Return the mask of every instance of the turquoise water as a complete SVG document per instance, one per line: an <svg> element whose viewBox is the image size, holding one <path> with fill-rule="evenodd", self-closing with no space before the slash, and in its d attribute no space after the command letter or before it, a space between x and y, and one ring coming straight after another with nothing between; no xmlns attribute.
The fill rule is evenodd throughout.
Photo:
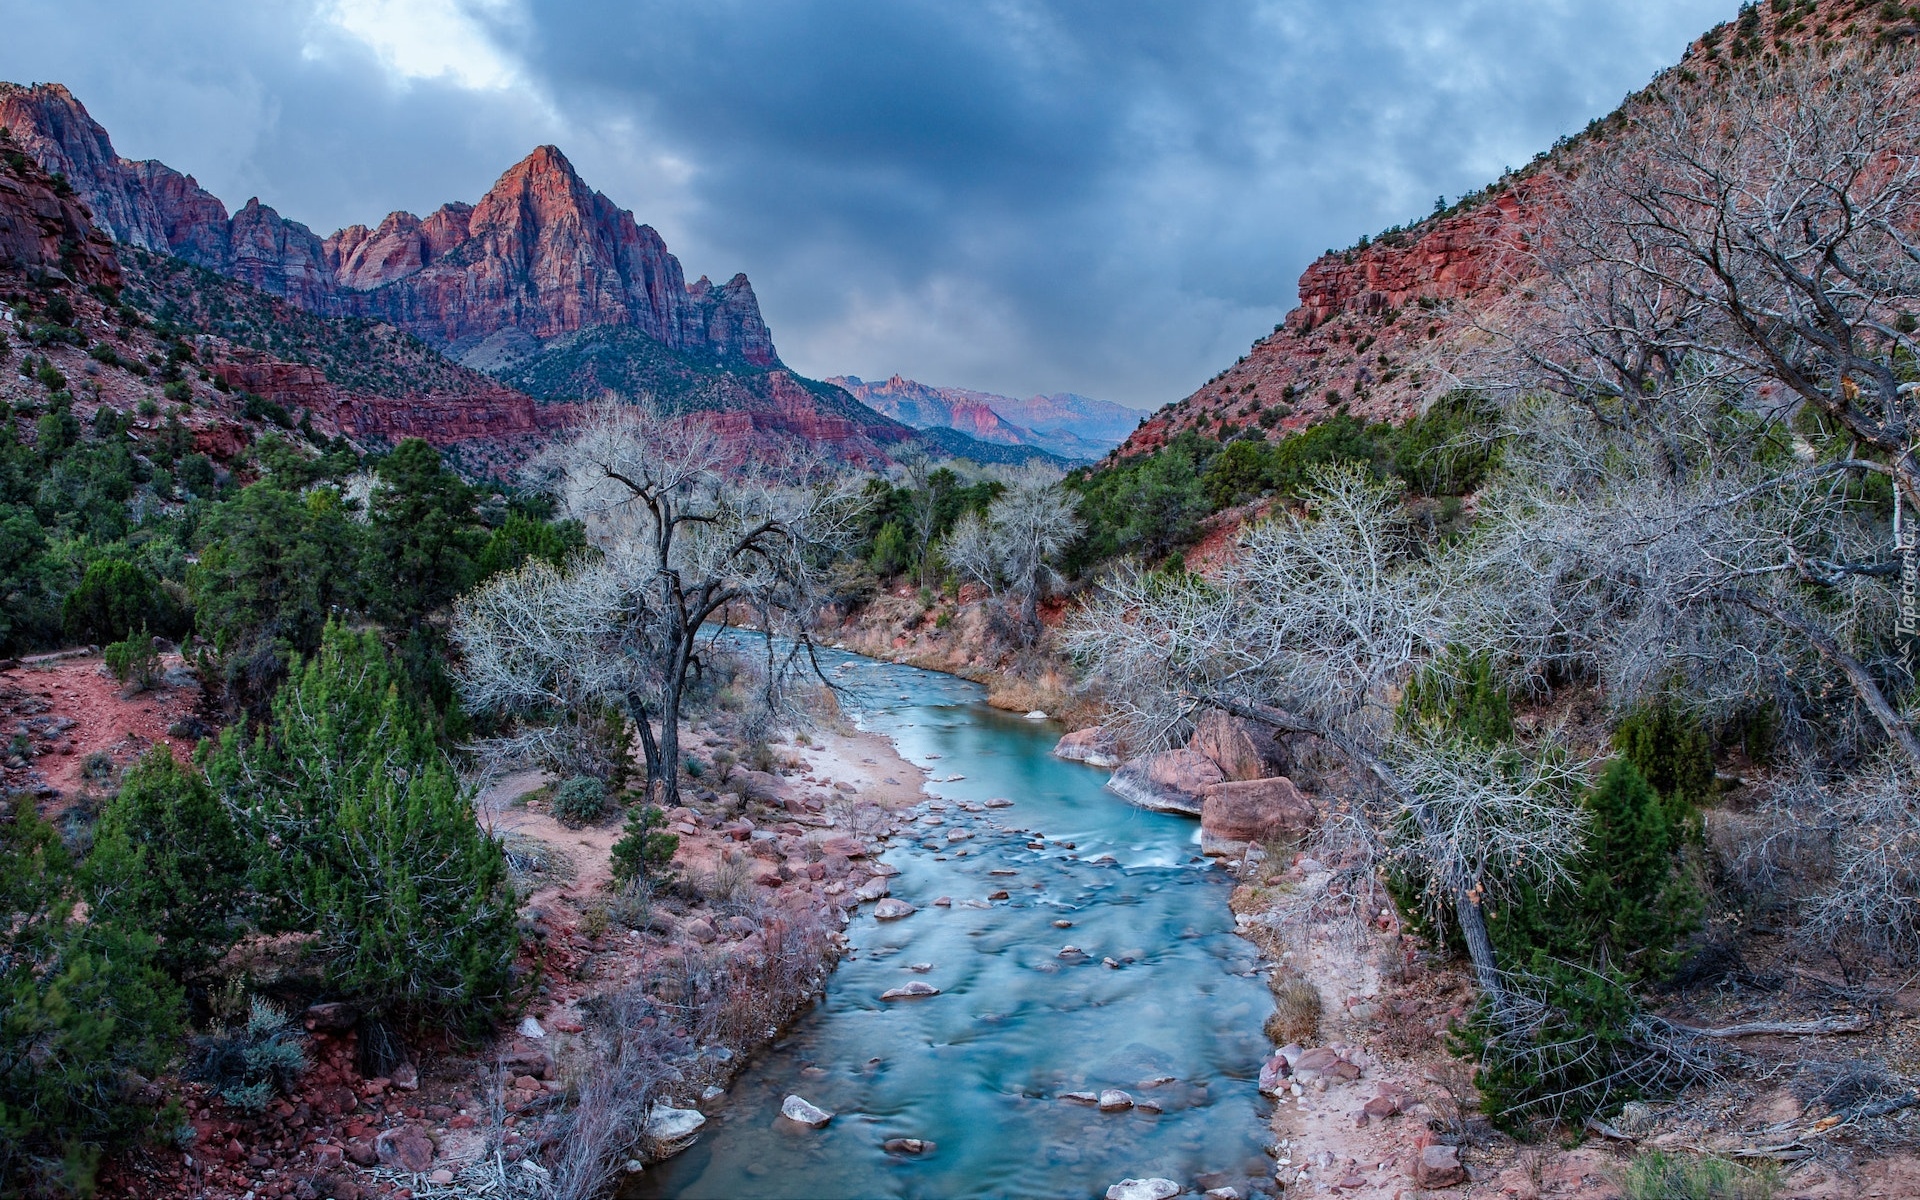
<svg viewBox="0 0 1920 1200"><path fill-rule="evenodd" d="M1271 1007L1252 946L1233 934L1225 874L1199 860L1193 820L1137 810L1102 789L1107 773L1051 757L1060 729L989 708L979 685L912 668L835 653L824 662L846 690L841 703L861 727L882 733L937 779L964 774L964 780L927 785L944 825L912 825L884 856L900 869L891 891L920 910L901 921L877 922L863 904L847 931L855 949L835 973L822 1001L741 1075L690 1151L648 1170L628 1196L746 1198L1097 1196L1123 1177L1164 1176L1189 1186L1262 1183L1272 1167L1263 1154L1269 1109L1254 1085L1265 1044L1259 1026ZM1115 1086L1165 1109L1106 1114L1058 1095ZM776 1120L782 1098L793 1092L838 1115L817 1132ZM884 1004L879 993L918 979L943 989L937 997ZM881 1146L890 1138L923 1138L937 1145L922 1156L890 1155ZM1000 796L1014 805L970 814L958 806ZM974 836L950 847L944 835L957 828ZM968 908L1003 889L1011 899ZM1086 955L1060 958L1069 942Z"/></svg>

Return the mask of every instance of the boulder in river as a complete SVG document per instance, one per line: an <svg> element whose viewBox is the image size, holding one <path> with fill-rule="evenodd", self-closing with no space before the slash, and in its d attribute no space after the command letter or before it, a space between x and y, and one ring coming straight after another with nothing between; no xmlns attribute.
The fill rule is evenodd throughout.
<svg viewBox="0 0 1920 1200"><path fill-rule="evenodd" d="M875 917L881 920L892 920L906 917L917 911L916 907L895 897L880 900L873 910Z"/></svg>
<svg viewBox="0 0 1920 1200"><path fill-rule="evenodd" d="M1276 777L1243 781L1227 781L1208 786L1202 792L1201 826L1203 851L1210 855L1236 856L1244 846L1282 838L1299 838L1319 825L1319 810L1287 777Z"/></svg>
<svg viewBox="0 0 1920 1200"><path fill-rule="evenodd" d="M1099 1109L1104 1112L1124 1111L1134 1107L1134 1100L1130 1094L1120 1089L1107 1089L1099 1092L1098 1103Z"/></svg>
<svg viewBox="0 0 1920 1200"><path fill-rule="evenodd" d="M929 997L939 995L942 990L921 980L914 980L900 987L889 989L881 994L880 999L886 1001Z"/></svg>
<svg viewBox="0 0 1920 1200"><path fill-rule="evenodd" d="M1107 1200L1168 1200L1179 1195L1182 1189L1180 1185L1174 1181L1162 1178L1146 1178L1142 1179L1126 1179L1109 1187L1105 1193Z"/></svg>
<svg viewBox="0 0 1920 1200"><path fill-rule="evenodd" d="M788 1095L784 1100L781 1107L781 1115L790 1120L811 1128L821 1128L830 1122L836 1115L812 1104L798 1095Z"/></svg>
<svg viewBox="0 0 1920 1200"><path fill-rule="evenodd" d="M1157 752L1127 762L1108 780L1107 788L1137 806L1151 810L1197 816L1202 814L1205 789L1226 780L1218 765L1202 754L1185 749Z"/></svg>
<svg viewBox="0 0 1920 1200"><path fill-rule="evenodd" d="M886 877L875 877L860 885L856 890L855 895L862 901L878 900L887 896L890 891L890 885Z"/></svg>
<svg viewBox="0 0 1920 1200"><path fill-rule="evenodd" d="M1109 769L1119 766L1121 761L1113 735L1102 727L1095 726L1069 733L1060 739L1053 751L1054 755L1065 760L1083 762L1095 767Z"/></svg>

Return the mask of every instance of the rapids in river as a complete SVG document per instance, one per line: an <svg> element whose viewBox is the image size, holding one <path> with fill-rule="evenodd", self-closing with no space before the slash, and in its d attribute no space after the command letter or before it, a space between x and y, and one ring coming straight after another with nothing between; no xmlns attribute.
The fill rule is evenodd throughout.
<svg viewBox="0 0 1920 1200"><path fill-rule="evenodd" d="M881 922L863 904L846 930L854 949L833 975L820 1002L746 1069L689 1150L636 1178L624 1195L635 1198L1098 1197L1121 1178L1164 1176L1196 1191L1205 1186L1271 1187L1266 1102L1255 1083L1266 1044L1260 1025L1271 1008L1254 946L1237 936L1226 901L1231 877L1199 858L1194 820L1137 809L1102 789L1107 773L1051 756L1058 726L989 708L979 684L833 651L821 659L843 691L840 704L860 727L883 734L932 777L916 815L883 856L900 869L891 892L919 909L904 919ZM1105 1112L1061 1095L1113 1088L1160 1109ZM807 1129L778 1117L789 1093L837 1114L824 1129ZM883 1003L880 993L919 979L941 989L939 996ZM888 1153L883 1143L905 1137L935 1144L922 1154Z"/></svg>

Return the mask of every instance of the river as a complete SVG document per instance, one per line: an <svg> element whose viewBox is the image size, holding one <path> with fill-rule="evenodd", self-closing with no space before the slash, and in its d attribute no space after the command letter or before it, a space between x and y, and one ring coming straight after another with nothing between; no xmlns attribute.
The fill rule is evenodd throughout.
<svg viewBox="0 0 1920 1200"><path fill-rule="evenodd" d="M822 660L845 690L841 705L860 727L884 734L933 777L920 812L940 823L914 822L883 856L900 869L891 892L919 909L902 920L879 922L865 904L847 929L853 947L815 1007L747 1068L690 1149L633 1180L632 1198L1098 1197L1121 1178L1161 1176L1189 1186L1269 1187L1268 1106L1254 1080L1267 1045L1259 1029L1271 1006L1253 946L1233 933L1226 874L1199 858L1194 820L1136 809L1102 789L1107 773L1052 757L1058 727L990 708L979 685L935 673L835 652ZM1062 1093L1119 1088L1159 1109L1103 1113ZM838 1114L823 1130L805 1129L777 1117L788 1093ZM882 1003L881 992L920 979L942 990L931 998ZM882 1143L902 1137L935 1143L921 1155L887 1153Z"/></svg>

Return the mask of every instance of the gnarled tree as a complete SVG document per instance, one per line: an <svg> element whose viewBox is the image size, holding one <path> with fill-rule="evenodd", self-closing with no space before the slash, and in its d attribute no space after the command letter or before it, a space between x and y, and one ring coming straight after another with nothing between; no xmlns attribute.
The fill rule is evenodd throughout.
<svg viewBox="0 0 1920 1200"><path fill-rule="evenodd" d="M650 798L668 808L678 805L679 721L689 685L705 661L703 626L737 616L805 651L807 623L819 607L823 569L851 538L859 503L851 478L823 479L806 462L746 460L701 415L674 417L653 406L604 404L591 409L573 437L542 458L535 469L570 517L582 521L600 559L558 571L532 566L492 582L461 603L455 626L463 685L477 706L528 714L605 698L619 701L635 725L645 754ZM776 686L785 673L776 664L767 679Z"/></svg>

